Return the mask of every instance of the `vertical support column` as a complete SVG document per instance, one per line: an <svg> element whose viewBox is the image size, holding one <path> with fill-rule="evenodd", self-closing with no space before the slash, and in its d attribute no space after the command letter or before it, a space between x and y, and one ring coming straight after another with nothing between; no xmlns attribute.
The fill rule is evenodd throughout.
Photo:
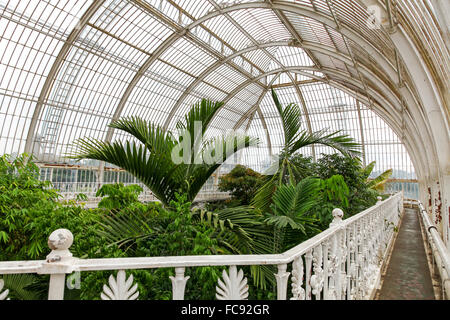
<svg viewBox="0 0 450 320"><path fill-rule="evenodd" d="M185 272L185 268L176 268L175 270L176 276L174 277L171 276L170 278L172 282L172 286L173 298L174 301L179 301L184 300L184 297L186 284L190 277L186 277L184 276Z"/></svg>
<svg viewBox="0 0 450 320"><path fill-rule="evenodd" d="M50 277L49 289L48 300L64 300L65 282L65 274L52 274Z"/></svg>
<svg viewBox="0 0 450 320"><path fill-rule="evenodd" d="M47 257L46 263L43 264L41 270L38 271L38 274L49 274L50 277L48 300L64 300L65 280L66 273L67 274L73 273L74 270L72 253L69 250L73 242L73 235L69 230L63 229L55 230L49 237L48 242L49 248L53 250Z"/></svg>
<svg viewBox="0 0 450 320"><path fill-rule="evenodd" d="M343 263L344 259L343 254L344 237L343 230L338 230L334 235L331 240L330 256L331 262L331 269L332 269L330 281L330 285L331 297L336 300L341 300L343 290L342 286L345 285L342 280L343 274ZM334 218L331 224L330 223L330 228L342 226L343 222L344 212L338 208L333 210L332 214Z"/></svg>
<svg viewBox="0 0 450 320"><path fill-rule="evenodd" d="M287 289L288 281L290 274L290 273L285 271L287 271L287 264L281 264L283 265L278 265L278 273L276 274L275 275L277 283L277 299L280 300L287 300Z"/></svg>
<svg viewBox="0 0 450 320"><path fill-rule="evenodd" d="M97 177L97 181L98 189L100 189L104 181L104 173L105 163L102 161L100 164L98 171Z"/></svg>
<svg viewBox="0 0 450 320"><path fill-rule="evenodd" d="M328 260L329 252L329 243L327 240L323 245L323 274L324 278L323 291L323 300L329 300L328 288L329 286L329 258Z"/></svg>
<svg viewBox="0 0 450 320"><path fill-rule="evenodd" d="M305 263L306 279L306 283L305 288L306 288L305 292L306 296L306 300L311 300L311 270L313 257L312 252L311 250L307 252L305 256Z"/></svg>

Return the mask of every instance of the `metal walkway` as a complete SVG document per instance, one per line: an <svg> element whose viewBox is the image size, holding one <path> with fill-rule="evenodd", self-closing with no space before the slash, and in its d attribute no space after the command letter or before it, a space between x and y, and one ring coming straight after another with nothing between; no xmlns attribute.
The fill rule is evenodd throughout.
<svg viewBox="0 0 450 320"><path fill-rule="evenodd" d="M435 298L432 281L426 254L419 220L420 218L417 210L413 209L405 209L405 212L398 236L396 240L381 290L379 293L378 300L434 300Z"/></svg>

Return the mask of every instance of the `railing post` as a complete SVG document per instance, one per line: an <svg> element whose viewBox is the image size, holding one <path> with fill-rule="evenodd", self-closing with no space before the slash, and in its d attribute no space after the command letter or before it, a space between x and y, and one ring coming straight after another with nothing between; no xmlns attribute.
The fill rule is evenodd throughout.
<svg viewBox="0 0 450 320"><path fill-rule="evenodd" d="M50 277L49 289L48 300L64 300L65 282L65 274L52 274Z"/></svg>
<svg viewBox="0 0 450 320"><path fill-rule="evenodd" d="M344 211L338 208L333 210L332 214L334 218L331 224L330 223L330 228L333 227L337 226L343 223Z"/></svg>
<svg viewBox="0 0 450 320"><path fill-rule="evenodd" d="M327 266L329 275L325 275L326 281L329 281L329 288L327 288L327 299L340 300L342 295L342 284L341 280L342 274L342 246L341 231L337 231L331 238L331 246L329 255L330 255L331 266ZM332 214L334 218L332 222L329 227L331 228L340 226L343 224L343 220L344 214L343 210L337 208L333 210Z"/></svg>
<svg viewBox="0 0 450 320"><path fill-rule="evenodd" d="M277 299L280 300L287 300L288 278L289 280L290 273L285 271L287 271L287 264L281 264L283 265L278 265L278 273L276 274L275 275L277 283Z"/></svg>
<svg viewBox="0 0 450 320"><path fill-rule="evenodd" d="M49 274L50 277L48 300L64 300L65 280L65 275L73 273L75 271L73 265L73 257L69 249L73 243L73 234L68 230L64 229L60 229L53 232L48 239L49 248L53 250L47 257L46 263L43 264L41 268L37 273L40 274Z"/></svg>
<svg viewBox="0 0 450 320"><path fill-rule="evenodd" d="M174 277L170 277L172 284L173 300L178 301L184 300L185 289L186 285L187 282L190 277L186 277L184 276L185 270L185 268L176 268L175 270L176 276Z"/></svg>

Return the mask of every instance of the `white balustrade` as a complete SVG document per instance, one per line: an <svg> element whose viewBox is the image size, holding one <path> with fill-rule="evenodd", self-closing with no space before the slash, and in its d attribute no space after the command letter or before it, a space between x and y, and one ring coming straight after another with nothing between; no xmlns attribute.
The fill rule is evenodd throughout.
<svg viewBox="0 0 450 320"><path fill-rule="evenodd" d="M16 274L33 273L50 275L49 299L62 300L64 296L65 276L74 272L118 271L117 276L110 275L109 283L104 286L101 298L109 300L130 300L137 299L139 295L138 287L132 276L126 278L126 270L135 270L165 268L175 268L175 276L171 277L174 300L183 300L186 287L202 284L188 283L189 277L185 277L185 269L209 266L219 266L226 267L216 289L216 297L221 300L234 299L247 299L249 295L247 281L243 271L237 266L276 265L279 271L275 274L277 286L277 299L282 300L347 300L370 299L374 292L378 289L382 264L385 260L403 209L403 194L397 194L367 210L346 220L342 220L344 213L339 208L333 211L334 220L328 229L285 253L269 255L237 255L161 257L94 259L79 259L73 257L69 250L74 236L67 230L56 230L49 238L49 246L52 250L45 261L32 261L0 262L0 274ZM7 297L8 291L0 279L0 300ZM292 274L292 289L288 290L289 279ZM290 290L292 297L287 297Z"/></svg>
<svg viewBox="0 0 450 320"><path fill-rule="evenodd" d="M84 194L89 199L85 202L88 207L96 207L102 198L96 196L99 189L104 185L109 183L85 182L80 183L62 182L54 182L52 187L62 195L62 200L76 200L79 194ZM195 200L196 202L213 201L225 200L231 198L230 193L226 192L220 192L217 185L206 186L200 190L199 194ZM158 201L158 200L151 191L143 183L124 183L124 186L135 185L142 187L143 191L138 198L140 202L149 202Z"/></svg>

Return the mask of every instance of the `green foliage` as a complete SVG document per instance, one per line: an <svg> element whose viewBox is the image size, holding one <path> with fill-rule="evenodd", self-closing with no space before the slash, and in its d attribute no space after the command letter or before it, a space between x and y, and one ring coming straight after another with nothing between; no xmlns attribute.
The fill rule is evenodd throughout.
<svg viewBox="0 0 450 320"><path fill-rule="evenodd" d="M360 154L360 145L354 142L352 138L346 135L341 135L340 132L329 133L325 130L311 133L301 129L301 110L299 106L295 104L290 104L283 108L277 96L276 92L272 90L272 97L280 115L283 126L285 140L283 149L279 156L277 172L273 175L266 177L265 183L257 192L252 202L256 207L264 211L270 211L270 206L272 202L272 197L277 188L284 183L295 184L299 182L298 178L306 176L301 166L297 166L291 162L291 158L303 148L310 146L319 144L330 147L347 156L352 157Z"/></svg>
<svg viewBox="0 0 450 320"><path fill-rule="evenodd" d="M170 206L170 202L176 199L175 193L186 194L188 200L192 202L205 183L224 161L237 151L256 143L258 139L253 139L247 136L242 136L238 139L234 136L224 136L206 141L201 140L214 116L224 104L203 100L193 106L187 115L177 123L177 128L181 134L177 138L171 131L166 131L160 126L136 117L124 118L113 122L110 127L123 131L133 136L138 142L118 142L111 143L90 139L81 139L74 143L74 151L69 157L77 160L88 159L102 161L113 164L126 170L146 185L165 206ZM178 163L174 161L172 156L178 156L183 160ZM218 150L222 150L222 156L215 156ZM207 161L202 161L205 157L214 158ZM198 131L196 124L201 123Z"/></svg>
<svg viewBox="0 0 450 320"><path fill-rule="evenodd" d="M258 189L262 183L262 175L256 172L251 169L241 165L237 165L230 173L221 177L219 185L219 190L223 192L230 192L233 198L234 199L239 201L241 205L246 205L250 204L251 200Z"/></svg>
<svg viewBox="0 0 450 320"><path fill-rule="evenodd" d="M321 188L325 196L325 199L329 201L336 202L343 208L347 208L349 205L348 199L349 193L349 189L344 179L341 175L335 175L330 178L321 181Z"/></svg>
<svg viewBox="0 0 450 320"><path fill-rule="evenodd" d="M349 206L343 208L346 215L346 217L359 213L376 204L377 200L378 192L368 187L366 175L360 159L356 158L343 157L337 154L332 155L323 155L323 157L318 160L316 168L316 175L323 179L328 179L333 176L340 175L342 176L349 189L348 200Z"/></svg>
<svg viewBox="0 0 450 320"><path fill-rule="evenodd" d="M98 197L104 197L97 206L100 208L111 209L117 209L124 208L134 203L138 203L138 197L143 191L142 187L135 185L124 186L121 182L120 184L104 185L99 189L96 195Z"/></svg>
<svg viewBox="0 0 450 320"><path fill-rule="evenodd" d="M386 171L382 173L376 177L372 179L369 178L372 173L374 168L376 164L376 162L371 162L364 170L364 175L366 176L367 182L367 186L371 189L375 190L379 192L383 192L385 189L385 185L393 173L392 169Z"/></svg>
<svg viewBox="0 0 450 320"><path fill-rule="evenodd" d="M325 180L321 180L320 193L320 201L314 206L313 210L319 218L320 224L320 229L325 230L329 228L329 226L333 219L332 212L334 209L339 208L345 211L349 207L349 203L348 198L350 192L348 187L344 179L341 175L335 175L330 178Z"/></svg>
<svg viewBox="0 0 450 320"><path fill-rule="evenodd" d="M278 188L274 194L273 199L272 210L273 214L267 213L266 223L274 227L274 253L281 253L288 249L292 245L297 245L308 238L308 236L317 232L315 217L310 214L311 208L316 205L319 198L320 180L312 178L307 178L295 185L283 185Z"/></svg>
<svg viewBox="0 0 450 320"><path fill-rule="evenodd" d="M193 255L228 254L249 254L261 252L266 246L269 236L267 229L262 221L262 215L250 207L243 207L229 208L212 212L201 210L190 211L191 203L187 202L186 195L177 195L177 201L172 201L171 208L167 209L156 203L145 204L134 204L120 211L114 210L101 218L102 229L98 231L99 236L104 237L111 247L115 246L124 252L128 256L170 256ZM259 271L253 268L251 273L255 274ZM203 274L206 269L200 268Z"/></svg>
<svg viewBox="0 0 450 320"><path fill-rule="evenodd" d="M48 252L47 237L55 230L61 228L67 228L75 232L86 233L84 226L96 218L84 211L81 207L74 205L65 206L57 201L59 196L57 192L51 189L49 183L38 181L39 169L27 155L22 155L12 160L7 156L0 157L0 260L21 260L42 258L44 254Z"/></svg>
<svg viewBox="0 0 450 320"><path fill-rule="evenodd" d="M86 210L74 202L59 203L59 194L51 188L51 183L38 181L39 169L32 161L31 157L24 154L13 160L8 156L0 157L0 164L0 261L43 260L49 252L47 241L48 237L53 231L63 228L71 230L74 235L74 243L70 250L78 257L87 257L94 250L102 245L103 241L94 234L96 224L98 220L98 214L92 210ZM30 299L45 298L48 285L48 277L29 275L28 276L4 277L14 299Z"/></svg>
<svg viewBox="0 0 450 320"><path fill-rule="evenodd" d="M215 230L192 215L190 209L191 203L187 202L187 196L176 194L177 201L171 201L171 209L165 209L158 203L142 204L134 204L120 211L103 216L100 223L102 227L98 232L99 236L105 237L108 245L101 248L101 257L140 257L206 255L217 254L221 252L218 242L213 235ZM140 299L147 300L170 300L172 294L169 276L174 276L174 269L155 269L147 270L133 271L133 276L139 284ZM191 268L187 270L186 275L191 277L186 292L186 299L213 299L215 284L221 272L220 268ZM81 299L98 299L102 288L100 284L108 282L109 273L92 273L87 275L83 281ZM202 286L195 285L202 282Z"/></svg>
<svg viewBox="0 0 450 320"><path fill-rule="evenodd" d="M10 292L8 297L13 300L38 300L40 297L39 293L29 288L33 285L37 283L37 277L33 275L29 274L14 274L10 275L6 275L2 276L4 282L5 288L8 288Z"/></svg>

